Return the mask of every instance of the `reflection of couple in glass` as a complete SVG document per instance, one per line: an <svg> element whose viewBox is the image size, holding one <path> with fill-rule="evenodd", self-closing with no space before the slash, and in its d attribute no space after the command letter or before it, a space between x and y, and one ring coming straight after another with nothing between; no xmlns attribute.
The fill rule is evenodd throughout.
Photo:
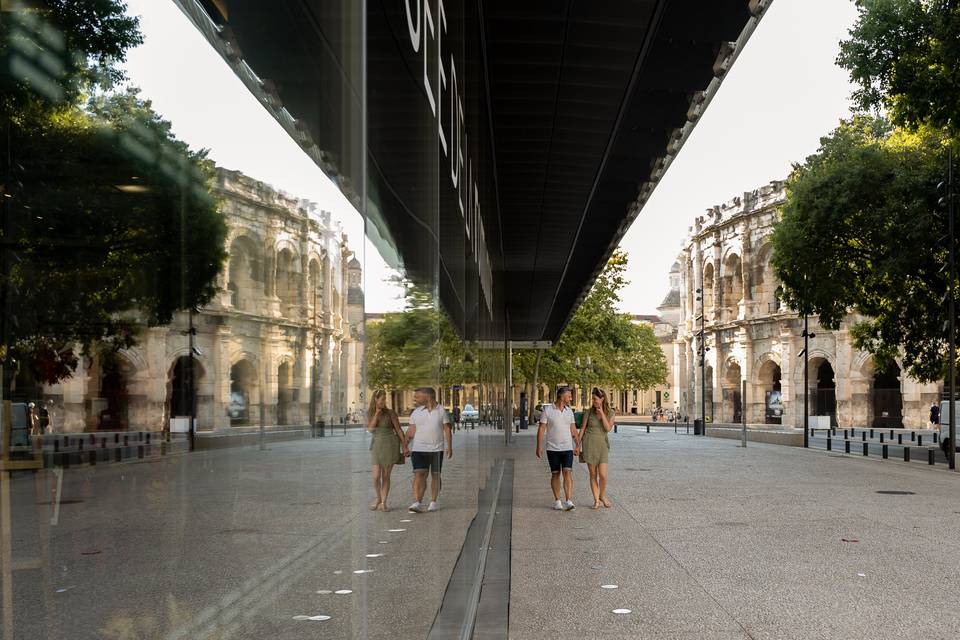
<svg viewBox="0 0 960 640"><path fill-rule="evenodd" d="M386 393L382 390L375 392L371 401L367 429L373 434L372 451L373 479L377 502L369 506L373 510L387 511L386 505L390 487L390 475L394 464L402 464L405 456L410 456L414 471L413 484L414 501L409 508L409 512L436 511L441 487L441 471L445 451L448 459L453 457L451 420L445 409L436 402L436 391L430 387L421 387L414 391L414 401L417 407L410 416L410 423L406 434L401 430L397 413L386 406ZM422 504L426 490L428 471L431 478L431 500L425 510Z"/></svg>
<svg viewBox="0 0 960 640"><path fill-rule="evenodd" d="M546 452L551 474L551 487L554 498L553 509L570 511L576 507L572 500L573 488L572 468L574 456L579 455L580 462L587 463L594 502L592 509L613 506L606 495L609 446L608 434L614 427L614 417L605 392L595 387L592 392L590 408L584 412L579 431L576 426L574 413L570 405L572 393L569 387L561 387L557 392L556 402L546 406L541 414L536 440L536 456L542 459L546 439ZM560 500L561 474L563 479L564 502Z"/></svg>

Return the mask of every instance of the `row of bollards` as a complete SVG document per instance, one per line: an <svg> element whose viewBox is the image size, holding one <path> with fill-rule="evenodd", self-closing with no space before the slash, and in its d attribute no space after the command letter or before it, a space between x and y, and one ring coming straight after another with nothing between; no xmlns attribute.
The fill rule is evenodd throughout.
<svg viewBox="0 0 960 640"><path fill-rule="evenodd" d="M931 466L935 466L935 450L931 448L927 448L927 463ZM903 449L903 462L911 462L911 447L906 445ZM862 454L865 458L869 456L869 448L870 444L865 438L862 442ZM889 459L889 444L883 443L881 448L882 450L882 459ZM851 453L851 440L844 437L844 451L847 455ZM832 436L828 435L826 441L826 451L833 451ZM922 436L918 438L918 446L922 446Z"/></svg>

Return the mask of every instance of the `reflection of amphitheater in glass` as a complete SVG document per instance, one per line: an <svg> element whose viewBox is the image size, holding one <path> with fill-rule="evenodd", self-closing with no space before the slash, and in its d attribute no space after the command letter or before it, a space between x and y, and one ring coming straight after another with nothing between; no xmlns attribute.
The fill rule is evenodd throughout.
<svg viewBox="0 0 960 640"><path fill-rule="evenodd" d="M696 221L675 266L680 276L680 312L672 381L680 410L692 418L699 415L700 372L696 337L701 306L695 291L703 285L707 352L705 365L707 417L721 423L739 422L743 410L749 423L777 423L802 426L803 404L803 319L779 304L776 294L778 286L770 261L770 235L784 197L783 183L776 181L712 209ZM939 400L938 384L921 384L902 374L897 363L889 370L878 370L871 356L853 347L849 329L858 319L851 314L837 331L825 330L811 317L809 330L817 336L810 341L809 372L810 414L840 426L921 427L927 424L929 406ZM746 398L742 398L742 383L746 381Z"/></svg>
<svg viewBox="0 0 960 640"><path fill-rule="evenodd" d="M311 415L340 423L346 414L360 408L363 305L360 262L355 258L340 225L314 203L289 196L238 172L218 169L215 190L227 218L229 258L218 279L219 297L194 315L194 362L197 392L197 428L202 430L249 424L307 424ZM180 313L169 326L145 330L138 345L107 361L99 356L83 358L73 377L53 386L33 390L21 389L24 396L52 401L53 426L57 432L102 429L162 429L172 417L189 415L189 314Z"/></svg>

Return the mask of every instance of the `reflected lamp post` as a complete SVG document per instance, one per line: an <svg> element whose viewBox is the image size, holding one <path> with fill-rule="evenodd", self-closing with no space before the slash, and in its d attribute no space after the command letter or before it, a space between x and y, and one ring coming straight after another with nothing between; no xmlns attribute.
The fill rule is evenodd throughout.
<svg viewBox="0 0 960 640"><path fill-rule="evenodd" d="M587 401L587 396L586 387L588 380L588 376L592 374L593 370L592 358L588 354L583 362L578 355L575 360L575 366L580 374L581 386L581 407L586 411Z"/></svg>
<svg viewBox="0 0 960 640"><path fill-rule="evenodd" d="M443 357L440 362L439 367L439 387L440 389L439 398L441 406L446 406L444 402L446 389L445 376L450 367L450 357Z"/></svg>

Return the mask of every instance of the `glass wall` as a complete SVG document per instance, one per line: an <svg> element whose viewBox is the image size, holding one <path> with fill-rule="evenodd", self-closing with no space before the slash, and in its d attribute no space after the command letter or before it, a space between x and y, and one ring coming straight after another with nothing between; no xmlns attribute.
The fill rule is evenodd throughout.
<svg viewBox="0 0 960 640"><path fill-rule="evenodd" d="M506 365L502 304L497 299L482 218L495 204L475 5L431 3L278 2L275 6L227 0L0 1L0 353L3 399L0 504L0 638L94 638L367 637L392 632L401 617L408 637L426 636L439 610L490 469L511 426L504 424ZM444 453L437 512L407 513L419 490L424 512L433 498L430 474L418 490L410 451L432 440L426 426L407 444L414 409L444 407L452 431L436 448ZM405 594L411 579L421 586L414 602Z"/></svg>

